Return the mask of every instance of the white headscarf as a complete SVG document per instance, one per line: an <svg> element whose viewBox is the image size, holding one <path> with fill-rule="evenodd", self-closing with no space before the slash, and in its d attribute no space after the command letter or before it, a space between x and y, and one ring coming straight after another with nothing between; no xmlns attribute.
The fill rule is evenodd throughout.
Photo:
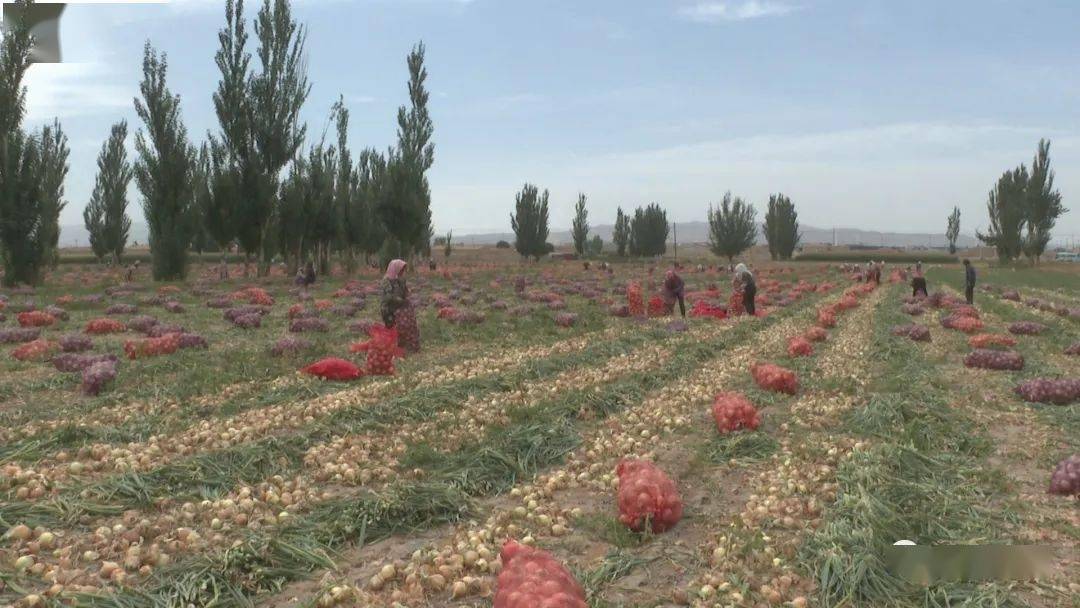
<svg viewBox="0 0 1080 608"><path fill-rule="evenodd" d="M744 274L749 276L752 278L753 276L744 263L739 263L735 268L735 275L739 276Z"/></svg>

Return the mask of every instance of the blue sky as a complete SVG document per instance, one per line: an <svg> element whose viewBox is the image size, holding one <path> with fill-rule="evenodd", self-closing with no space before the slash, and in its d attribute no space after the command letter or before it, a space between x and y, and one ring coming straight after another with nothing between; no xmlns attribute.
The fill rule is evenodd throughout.
<svg viewBox="0 0 1080 608"><path fill-rule="evenodd" d="M352 112L351 147L386 147L395 141L395 108L406 100L405 54L419 40L426 42L437 160L430 174L436 230L458 232L507 230L514 194L526 180L551 189L553 228L567 228L578 191L588 194L592 223L611 223L617 204L627 208L659 200L676 221L704 220L707 206L730 190L763 208L770 192L781 191L794 198L804 224L901 231L941 231L952 205L961 206L965 234L986 226L986 193L1003 170L1031 159L1040 136L1053 139L1051 152L1066 205L1080 209L1080 43L1080 2L701 0L295 0L294 13L309 28L308 55L313 90L303 114L313 138L321 136L331 104L343 93ZM169 54L170 86L180 94L188 131L197 142L217 127L210 96L219 76L213 63L224 0L175 0L169 5L72 5L65 14L61 32L67 65L33 67L28 79L30 125L59 116L72 141L72 165L63 224L79 224L96 169L94 160L112 122L122 118L139 127L133 108L145 39ZM1080 210L1059 221L1059 233L1080 236ZM141 220L137 193L133 192L131 214ZM249 18L261 2L248 1Z"/></svg>

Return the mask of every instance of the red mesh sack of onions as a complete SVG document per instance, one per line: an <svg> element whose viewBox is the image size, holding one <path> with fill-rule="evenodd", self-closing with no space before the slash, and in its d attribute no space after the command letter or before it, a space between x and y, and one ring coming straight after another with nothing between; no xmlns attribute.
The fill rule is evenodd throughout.
<svg viewBox="0 0 1080 608"><path fill-rule="evenodd" d="M841 310L849 310L858 307L858 301L853 295L849 294L845 294L837 303L837 307Z"/></svg>
<svg viewBox="0 0 1080 608"><path fill-rule="evenodd" d="M832 307L824 307L826 308L819 309L817 313L817 323L819 327L826 328L830 328L835 327L837 321L835 311Z"/></svg>
<svg viewBox="0 0 1080 608"><path fill-rule="evenodd" d="M722 306L715 306L703 300L697 300L688 314L692 317L711 317L717 319L725 319L727 316L727 309Z"/></svg>
<svg viewBox="0 0 1080 608"><path fill-rule="evenodd" d="M493 608L587 608L584 590L567 568L546 551L517 543L511 540L504 544L500 554L500 559L503 565L497 579Z"/></svg>
<svg viewBox="0 0 1080 608"><path fill-rule="evenodd" d="M420 351L420 331L418 325L414 308L410 304L397 310L395 314L395 327L398 332L398 342L407 353L416 353Z"/></svg>
<svg viewBox="0 0 1080 608"><path fill-rule="evenodd" d="M1039 322L1025 321L1011 323L1008 327L1008 332L1018 335L1037 335L1042 333L1047 327Z"/></svg>
<svg viewBox="0 0 1080 608"><path fill-rule="evenodd" d="M964 358L964 365L967 367L994 370L1011 370L1015 371L1022 370L1024 365L1024 357L1015 351L992 350L986 349L975 349Z"/></svg>
<svg viewBox="0 0 1080 608"><path fill-rule="evenodd" d="M631 282L626 289L627 300L630 316L644 316L646 311L642 289L640 284L636 282Z"/></svg>
<svg viewBox="0 0 1080 608"><path fill-rule="evenodd" d="M1064 354L1073 356L1080 355L1080 341L1073 343L1064 350Z"/></svg>
<svg viewBox="0 0 1080 608"><path fill-rule="evenodd" d="M628 305L622 304L624 305L611 305L609 308L609 314L614 317L625 318L630 316L630 311Z"/></svg>
<svg viewBox="0 0 1080 608"><path fill-rule="evenodd" d="M37 339L18 346L11 352L11 356L17 360L22 361L43 361L49 359L54 352L58 349L58 345L54 342L43 339Z"/></svg>
<svg viewBox="0 0 1080 608"><path fill-rule="evenodd" d="M648 317L659 317L666 316L670 311L663 297L659 295L653 295L650 299L648 305Z"/></svg>
<svg viewBox="0 0 1080 608"><path fill-rule="evenodd" d="M789 337L787 351L790 357L810 356L813 352L813 346L805 337L799 336Z"/></svg>
<svg viewBox="0 0 1080 608"><path fill-rule="evenodd" d="M662 471L650 462L636 459L623 459L615 469L619 479L618 504L620 521L634 531L643 531L647 521L653 533L661 533L675 526L682 517L683 504L674 482Z"/></svg>
<svg viewBox="0 0 1080 608"><path fill-rule="evenodd" d="M1074 454L1069 457L1061 461L1056 467L1052 474L1048 492L1055 495L1072 496L1080 498L1080 454Z"/></svg>
<svg viewBox="0 0 1080 608"><path fill-rule="evenodd" d="M943 317L940 321L941 325L946 328L958 330L965 333L971 334L980 330L984 327L983 322L977 318L965 316L961 316L953 314Z"/></svg>
<svg viewBox="0 0 1080 608"><path fill-rule="evenodd" d="M760 418L757 410L751 402L742 394L733 392L725 392L717 395L712 406L712 414L719 433L725 434L742 429L748 429L753 430L758 428L760 424Z"/></svg>
<svg viewBox="0 0 1080 608"><path fill-rule="evenodd" d="M349 349L353 352L367 352L366 373L373 375L395 375L394 358L404 356L404 352L398 345L398 333L396 328L387 328L380 324L372 326L369 333L371 338L366 342L352 345Z"/></svg>
<svg viewBox="0 0 1080 608"><path fill-rule="evenodd" d="M1017 344L1016 339L1004 334L979 334L971 336L968 340L968 343L971 348L979 349L996 348L1011 348Z"/></svg>
<svg viewBox="0 0 1080 608"><path fill-rule="evenodd" d="M84 329L85 333L98 335L102 334L119 333L126 331L125 324L115 319L109 318L99 318L91 320L87 323Z"/></svg>
<svg viewBox="0 0 1080 608"><path fill-rule="evenodd" d="M745 307L743 301L743 294L740 292L733 292L729 298L727 309L728 316L739 316L745 314Z"/></svg>
<svg viewBox="0 0 1080 608"><path fill-rule="evenodd" d="M180 347L182 341L179 333L171 333L160 337L141 339L143 340L129 340L124 343L124 350L129 359L136 359L175 353Z"/></svg>
<svg viewBox="0 0 1080 608"><path fill-rule="evenodd" d="M751 366L751 373L758 386L764 389L794 395L798 389L798 381L795 372L771 363L756 363Z"/></svg>
<svg viewBox="0 0 1080 608"><path fill-rule="evenodd" d="M825 329L821 327L815 326L808 329L803 335L809 342L821 342L827 340L827 333Z"/></svg>
<svg viewBox="0 0 1080 608"><path fill-rule="evenodd" d="M965 317L980 318L980 314L978 313L977 309L970 305L964 304L963 304L952 307L952 314L958 316Z"/></svg>
<svg viewBox="0 0 1080 608"><path fill-rule="evenodd" d="M1026 381L1015 387L1014 392L1025 400L1030 402L1049 403L1059 405L1066 405L1080 400L1080 378L1062 379L1049 379L1041 378Z"/></svg>
<svg viewBox="0 0 1080 608"><path fill-rule="evenodd" d="M17 313L18 324L22 327L43 327L53 325L56 321L55 317L45 312L34 310L32 311Z"/></svg>
<svg viewBox="0 0 1080 608"><path fill-rule="evenodd" d="M320 360L301 369L303 373L334 381L347 381L357 379L363 375L359 367L349 361L343 359L330 357Z"/></svg>

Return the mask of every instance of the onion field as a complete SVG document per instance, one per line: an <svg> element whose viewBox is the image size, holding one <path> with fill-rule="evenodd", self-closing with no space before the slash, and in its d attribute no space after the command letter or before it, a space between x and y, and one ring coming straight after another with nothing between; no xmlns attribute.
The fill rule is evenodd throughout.
<svg viewBox="0 0 1080 608"><path fill-rule="evenodd" d="M41 289L3 291L0 311L0 606L184 607L188 606L631 607L678 606L1078 606L1080 593L1080 289L992 283L979 288L973 308L963 303L963 270L945 266L929 272L931 297L918 300L895 272L875 287L824 263L765 264L757 268L758 316L723 314L732 288L727 270L686 266L687 320L650 304L640 316L627 293L649 300L663 280L663 267L617 262L610 272L578 262L521 263L507 256L410 271L407 277L420 329L420 352L379 357L368 336L380 322L379 272L322 277L310 288L295 287L290 277L218 280L216 266L197 266L187 283L162 285L92 266L63 265ZM1039 577L994 581L944 580L922 585L897 575L882 557L900 539L921 545L1041 545L1053 554ZM329 357L356 366L360 377L334 382L300 371Z"/></svg>

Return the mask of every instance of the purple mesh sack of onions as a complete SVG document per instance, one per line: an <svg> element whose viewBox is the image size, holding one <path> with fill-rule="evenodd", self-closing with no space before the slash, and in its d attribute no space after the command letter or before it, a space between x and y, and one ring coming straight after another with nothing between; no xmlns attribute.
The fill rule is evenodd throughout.
<svg viewBox="0 0 1080 608"><path fill-rule="evenodd" d="M92 396L97 395L103 390L105 386L114 380L117 374L116 367L116 363L111 361L101 361L91 365L82 371L82 384L81 386L83 394Z"/></svg>
<svg viewBox="0 0 1080 608"><path fill-rule="evenodd" d="M51 362L58 371L69 373L80 372L99 362L111 362L115 364L118 359L116 355L110 354L93 354L63 353L52 357Z"/></svg>
<svg viewBox="0 0 1080 608"><path fill-rule="evenodd" d="M88 336L77 334L62 335L59 339L59 344L61 351L69 353L82 352L93 348L93 340Z"/></svg>
<svg viewBox="0 0 1080 608"><path fill-rule="evenodd" d="M23 328L16 328L0 329L0 344L24 343L36 340L40 336L41 330L35 327L31 327Z"/></svg>
<svg viewBox="0 0 1080 608"><path fill-rule="evenodd" d="M159 323L150 327L146 333L148 337L155 338L161 337L168 334L177 333L183 334L186 331L184 327L176 324L167 324Z"/></svg>
<svg viewBox="0 0 1080 608"><path fill-rule="evenodd" d="M376 322L368 319L364 319L355 322L349 325L349 329L350 333L366 336L370 334L370 329L377 324Z"/></svg>
<svg viewBox="0 0 1080 608"><path fill-rule="evenodd" d="M509 305L506 301L502 300L494 300L489 306L490 309L494 311L504 311L508 309Z"/></svg>
<svg viewBox="0 0 1080 608"><path fill-rule="evenodd" d="M929 328L923 325L917 324L911 324L907 325L902 325L891 327L891 333L896 336L906 337L914 341L930 341L931 339Z"/></svg>
<svg viewBox="0 0 1080 608"><path fill-rule="evenodd" d="M561 327L572 327L577 323L578 317L577 313L565 312L556 314L554 319L556 324Z"/></svg>
<svg viewBox="0 0 1080 608"><path fill-rule="evenodd" d="M160 322L152 316L146 315L139 315L131 318L127 323L128 327L142 333L147 333L151 328Z"/></svg>
<svg viewBox="0 0 1080 608"><path fill-rule="evenodd" d="M232 318L231 321L234 325L243 329L252 329L261 327L261 315L257 313L251 313L247 314L241 315Z"/></svg>
<svg viewBox="0 0 1080 608"><path fill-rule="evenodd" d="M289 331L293 333L318 332L325 332L329 331L329 325L326 320L316 317L294 318L289 324Z"/></svg>
<svg viewBox="0 0 1080 608"><path fill-rule="evenodd" d="M312 342L303 338L292 336L288 336L279 339L272 345L270 351L273 356L281 356L298 353L313 348Z"/></svg>
<svg viewBox="0 0 1080 608"><path fill-rule="evenodd" d="M1015 371L1022 370L1024 365L1024 357L1015 351L994 350L984 349L976 349L967 355L964 360L964 365L967 367L994 370L1011 370Z"/></svg>
<svg viewBox="0 0 1080 608"><path fill-rule="evenodd" d="M57 319L67 321L69 318L68 312L62 308L54 305L50 305L45 307L44 312L52 316Z"/></svg>
<svg viewBox="0 0 1080 608"><path fill-rule="evenodd" d="M1020 295L1016 290L1007 290L1001 296L1003 299L1018 302L1022 301Z"/></svg>
<svg viewBox="0 0 1080 608"><path fill-rule="evenodd" d="M1008 332L1018 335L1037 335L1046 330L1046 326L1040 323L1031 321L1019 321L1010 324L1008 327Z"/></svg>
<svg viewBox="0 0 1080 608"><path fill-rule="evenodd" d="M1040 378L1026 381L1015 387L1014 392L1026 401L1062 405L1069 404L1080 400L1080 378L1060 379L1050 379Z"/></svg>
<svg viewBox="0 0 1080 608"><path fill-rule="evenodd" d="M176 301L169 301L164 303L164 309L169 312L179 314L185 312L185 308L180 302Z"/></svg>
<svg viewBox="0 0 1080 608"><path fill-rule="evenodd" d="M902 312L909 315L914 316L922 315L924 313L924 309L918 304L903 304L901 307Z"/></svg>
<svg viewBox="0 0 1080 608"><path fill-rule="evenodd" d="M115 303L106 308L105 314L110 315L120 315L133 314L137 311L137 307L133 304L121 303Z"/></svg>
<svg viewBox="0 0 1080 608"><path fill-rule="evenodd" d="M1069 355L1075 356L1080 355L1080 341L1073 343L1064 350L1064 354Z"/></svg>
<svg viewBox="0 0 1080 608"><path fill-rule="evenodd" d="M232 304L231 300L225 296L218 296L207 301L205 305L209 308L220 309L224 309L229 308Z"/></svg>
<svg viewBox="0 0 1080 608"><path fill-rule="evenodd" d="M1048 492L1055 495L1072 496L1080 498L1080 454L1074 454L1069 457L1061 461L1056 467L1052 474Z"/></svg>
<svg viewBox="0 0 1080 608"><path fill-rule="evenodd" d="M183 349L194 348L208 348L208 342L204 337L198 334L185 332L180 334L179 339L179 348Z"/></svg>

